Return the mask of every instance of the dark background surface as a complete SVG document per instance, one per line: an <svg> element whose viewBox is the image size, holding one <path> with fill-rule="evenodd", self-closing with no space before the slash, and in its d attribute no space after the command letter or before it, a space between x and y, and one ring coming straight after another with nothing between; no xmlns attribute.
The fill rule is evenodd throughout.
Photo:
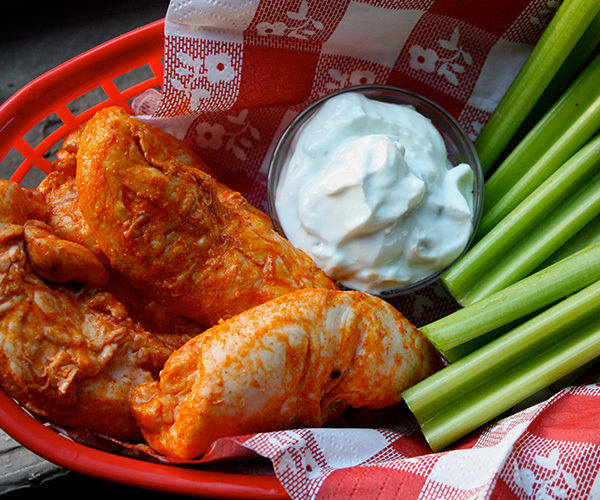
<svg viewBox="0 0 600 500"><path fill-rule="evenodd" d="M151 500L169 498L187 498L179 495L172 495L135 488L93 478L70 471L60 477L45 480L39 484L16 490L0 496L4 500L14 500L37 499L45 498L49 500L56 498L56 500L78 499L91 500L95 498L104 498L108 500L115 500L139 498Z"/></svg>
<svg viewBox="0 0 600 500"><path fill-rule="evenodd" d="M168 6L168 0L122 1L107 0L71 1L0 0L3 21L0 39L0 103L38 76L67 60L95 46L138 27L164 17ZM173 496L120 485L69 472L50 479L41 478L30 486L6 493L0 497L7 500L33 498L79 498L83 495L118 498L165 498Z"/></svg>
<svg viewBox="0 0 600 500"><path fill-rule="evenodd" d="M164 17L168 6L168 0L131 0L127 1L103 0L74 1L66 0L51 1L33 0L0 0L3 21L0 36L0 101L4 101L20 88L36 77L67 60L93 47L138 27Z"/></svg>
<svg viewBox="0 0 600 500"><path fill-rule="evenodd" d="M0 0L3 23L0 40L0 104L32 80L69 59L120 35L164 17L169 4L168 0L136 0L132 1L96 0L77 2L66 0L49 2L40 0ZM34 147L62 123L55 113L43 120L26 134L25 139ZM105 94L98 88L78 98L67 106L76 114L105 99ZM0 178L9 178L24 159L14 148L0 162ZM124 89L150 77L149 69L139 68L119 77ZM21 182L28 188L36 188L44 177L42 172L34 166ZM51 162L59 145L55 145L44 156Z"/></svg>

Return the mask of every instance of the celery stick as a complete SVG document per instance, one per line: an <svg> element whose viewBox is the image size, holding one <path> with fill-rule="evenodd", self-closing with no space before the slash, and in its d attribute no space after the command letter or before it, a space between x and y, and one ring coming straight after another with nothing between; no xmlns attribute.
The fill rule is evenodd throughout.
<svg viewBox="0 0 600 500"><path fill-rule="evenodd" d="M591 60L596 49L600 43L600 12L595 17L564 62L559 70L529 114L511 141L508 146L508 151L512 150L537 123L543 116L556 102Z"/></svg>
<svg viewBox="0 0 600 500"><path fill-rule="evenodd" d="M594 218L600 214L600 174L599 174L565 200L560 208L539 221L537 227L533 227L528 235L512 248L475 284L463 296L461 301L465 304L472 304L510 285L527 276Z"/></svg>
<svg viewBox="0 0 600 500"><path fill-rule="evenodd" d="M458 302L463 304L463 299L477 283L502 261L505 254L514 246L519 245L521 240L554 211L559 211L562 204L597 168L600 163L600 136L597 136L568 160L540 186L522 202L444 274L442 279L445 286Z"/></svg>
<svg viewBox="0 0 600 500"><path fill-rule="evenodd" d="M555 171L563 163L583 146L600 128L600 56L599 54L561 98L501 164L485 184L484 207L484 214L479 226L479 237L483 236Z"/></svg>
<svg viewBox="0 0 600 500"><path fill-rule="evenodd" d="M600 359L596 358L571 372L552 383L547 388L554 393L555 393L571 385L579 385L589 383L597 382L597 374L600 367L599 363Z"/></svg>
<svg viewBox="0 0 600 500"><path fill-rule="evenodd" d="M402 396L415 416L421 424L446 411L446 408L453 406L470 391L476 392L483 391L493 379L513 370L545 347L563 336L575 325L592 317L597 318L600 311L600 280L563 300L504 335L465 357L439 371L403 392Z"/></svg>
<svg viewBox="0 0 600 500"><path fill-rule="evenodd" d="M600 3L596 0L565 0L559 8L522 68L479 135L475 143L484 172L489 171L525 118L539 98L600 9Z"/></svg>
<svg viewBox="0 0 600 500"><path fill-rule="evenodd" d="M445 351L440 352L448 363L454 363L496 339L518 327L555 304L553 303L524 316L505 325L499 327L491 331L481 335L464 343Z"/></svg>
<svg viewBox="0 0 600 500"><path fill-rule="evenodd" d="M498 416L512 407L597 357L600 356L600 319L595 319L564 339L526 360L501 376L493 380L483 390L473 391L449 408L422 424L422 430L433 451L439 451L465 435Z"/></svg>
<svg viewBox="0 0 600 500"><path fill-rule="evenodd" d="M597 216L573 237L567 241L564 245L541 265L539 269L543 269L593 244L600 241L600 216Z"/></svg>
<svg viewBox="0 0 600 500"><path fill-rule="evenodd" d="M443 350L438 348L438 352L450 363L454 363L492 341L503 335L517 326L520 321L514 321L508 325L500 327L491 331L474 338L452 348Z"/></svg>
<svg viewBox="0 0 600 500"><path fill-rule="evenodd" d="M517 282L475 303L420 328L436 349L450 361L446 355L447 351L509 323L573 293L600 279L600 242L587 248L555 264Z"/></svg>
<svg viewBox="0 0 600 500"><path fill-rule="evenodd" d="M445 351L440 352L449 363L454 363L494 340L511 331L520 326L542 312L556 304L554 302L541 308L507 324L499 327L457 346Z"/></svg>

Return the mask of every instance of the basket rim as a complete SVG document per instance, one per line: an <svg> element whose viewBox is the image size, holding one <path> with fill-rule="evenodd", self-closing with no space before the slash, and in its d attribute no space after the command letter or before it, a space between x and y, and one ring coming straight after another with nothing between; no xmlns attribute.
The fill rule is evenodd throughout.
<svg viewBox="0 0 600 500"><path fill-rule="evenodd" d="M66 124L73 116L67 107L68 103L85 93L96 88L100 85L137 67L148 63L148 52L164 54L164 19L160 19L109 40L82 53L45 72L22 87L0 105L0 161L10 149L10 143L2 137L23 137L31 127L54 112L61 118L67 114ZM113 101L121 99L118 90L113 97Z"/></svg>

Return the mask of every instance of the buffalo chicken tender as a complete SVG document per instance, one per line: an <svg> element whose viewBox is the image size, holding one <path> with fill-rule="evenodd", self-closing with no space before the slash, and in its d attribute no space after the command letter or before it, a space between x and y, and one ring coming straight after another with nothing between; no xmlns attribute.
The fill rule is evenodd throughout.
<svg viewBox="0 0 600 500"><path fill-rule="evenodd" d="M97 255L101 260L105 258L92 232L81 213L75 179L77 162L77 155L82 132L86 123L66 136L53 164L53 170L41 183L37 190L43 194L48 208L48 223L56 234L62 238L81 244ZM174 137L158 128L147 124L148 129L160 140L162 145L168 153L184 164L205 172L212 173L208 167L197 154L188 148ZM226 190L224 186L218 185L219 190Z"/></svg>
<svg viewBox="0 0 600 500"><path fill-rule="evenodd" d="M61 171L55 171L48 176L39 188L45 195L48 208L47 221L53 233L62 239L81 245L91 252L104 266L108 272L109 280L103 287L125 305L130 316L152 332L158 333L197 334L202 332L205 328L189 318L176 314L149 298L147 293L134 287L125 276L111 267L109 261L100 248L92 231L84 220L79 205L75 178L66 176Z"/></svg>
<svg viewBox="0 0 600 500"><path fill-rule="evenodd" d="M48 210L47 222L57 236L63 239L77 243L85 247L99 259L108 264L108 260L100 248L93 233L85 221L80 209L75 179L59 171L52 171L37 189L44 194Z"/></svg>
<svg viewBox="0 0 600 500"><path fill-rule="evenodd" d="M170 310L209 326L259 304L302 288L322 288L335 289L335 285L308 257L275 232L266 216L248 205L241 195L222 186L209 174L185 164L173 155L153 129L130 117L121 108L104 108L91 118L82 132L77 157L77 187L81 212L101 248L113 267L126 276L134 285Z"/></svg>
<svg viewBox="0 0 600 500"><path fill-rule="evenodd" d="M74 177L76 173L77 161L77 155L82 133L87 123L86 121L75 130L66 136L60 148L56 154L56 159L53 163L53 170L69 177ZM182 163L206 172L212 174L211 170L195 152L187 147L180 141L168 133L157 127L150 125L146 125L149 130L161 141L162 145L170 154L178 159Z"/></svg>
<svg viewBox="0 0 600 500"><path fill-rule="evenodd" d="M79 282L95 287L104 287L108 283L109 277L105 267L96 256L82 245L57 237L49 226L42 221L30 220L24 224L24 234L29 260L34 270L41 276L52 281L59 283Z"/></svg>
<svg viewBox="0 0 600 500"><path fill-rule="evenodd" d="M44 248L49 238L55 238L42 222L26 219L45 215L36 193L13 183L0 180L0 387L27 408L59 425L85 428L124 439L139 439L141 435L129 408L130 392L136 385L154 380L170 354L192 337L172 335L167 343L147 332L129 318L125 309L111 294L91 288L60 285L45 281L32 269L30 251L41 268L47 271L53 269L44 259L58 266L52 272L64 271L76 256L84 256L90 263L95 258L82 247L73 250L70 243L57 239L53 242L64 252L45 255ZM98 278L94 273L99 270L77 268L84 276ZM64 255L67 262L60 262L59 256Z"/></svg>
<svg viewBox="0 0 600 500"><path fill-rule="evenodd" d="M39 192L27 189L14 182L4 181L0 181L0 221L6 222L10 222L21 225L30 219L45 220L47 213L47 208L43 196Z"/></svg>
<svg viewBox="0 0 600 500"><path fill-rule="evenodd" d="M402 391L432 373L438 367L438 358L423 336L395 309L381 299L359 292L345 292L320 289L306 289L289 294L265 303L218 324L187 343L169 358L158 381L142 384L132 393L132 411L149 445L165 455L189 459L202 455L216 438L302 426L318 426L339 415L349 406L376 409L400 402Z"/></svg>
<svg viewBox="0 0 600 500"><path fill-rule="evenodd" d="M95 236L83 217L79 204L75 175L76 167L76 157L83 126L66 137L53 165L54 170L42 182L36 191L42 194L47 205L47 222L53 233L64 242L68 241L81 245L92 253L108 272L108 282L101 286L116 297L126 308L130 316L144 327L154 333L165 334L164 340L170 333L192 335L201 333L205 328L189 318L176 314L149 298L144 291L134 288L126 277L112 268L108 260L97 243ZM197 168L202 167L201 160L170 135L160 131L166 137L170 138L168 143L169 151L181 158L192 163ZM84 262L80 262L69 269L84 268ZM30 251L29 255L35 269L34 255ZM90 266L90 273L94 270L98 271L98 266ZM40 268L37 272L47 277ZM82 282L97 286L88 281Z"/></svg>

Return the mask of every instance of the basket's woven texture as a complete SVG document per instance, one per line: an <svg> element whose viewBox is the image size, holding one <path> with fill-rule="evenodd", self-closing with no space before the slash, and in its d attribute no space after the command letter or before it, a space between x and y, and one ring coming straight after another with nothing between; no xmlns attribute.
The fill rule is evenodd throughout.
<svg viewBox="0 0 600 500"><path fill-rule="evenodd" d="M201 0L172 0L166 20L164 93L149 91L133 101L134 111L194 146L223 180L246 195L253 204L265 209L265 181L270 151L284 127L309 102L333 90L356 84L385 83L413 90L438 102L453 114L474 139L508 87L560 2L541 0L513 0L498 2L439 0L343 0L324 2L305 0L255 0L214 2ZM396 407L389 427L380 412L367 429L301 429L244 437L235 441L271 459L278 478L293 498L506 498L586 498L600 494L600 436L595 425L600 417L600 388L592 385L569 389L536 406L491 425L446 452L432 455L413 419ZM457 307L438 284L394 302L417 326L434 320ZM229 441L214 448L228 451L223 456L237 456Z"/></svg>

